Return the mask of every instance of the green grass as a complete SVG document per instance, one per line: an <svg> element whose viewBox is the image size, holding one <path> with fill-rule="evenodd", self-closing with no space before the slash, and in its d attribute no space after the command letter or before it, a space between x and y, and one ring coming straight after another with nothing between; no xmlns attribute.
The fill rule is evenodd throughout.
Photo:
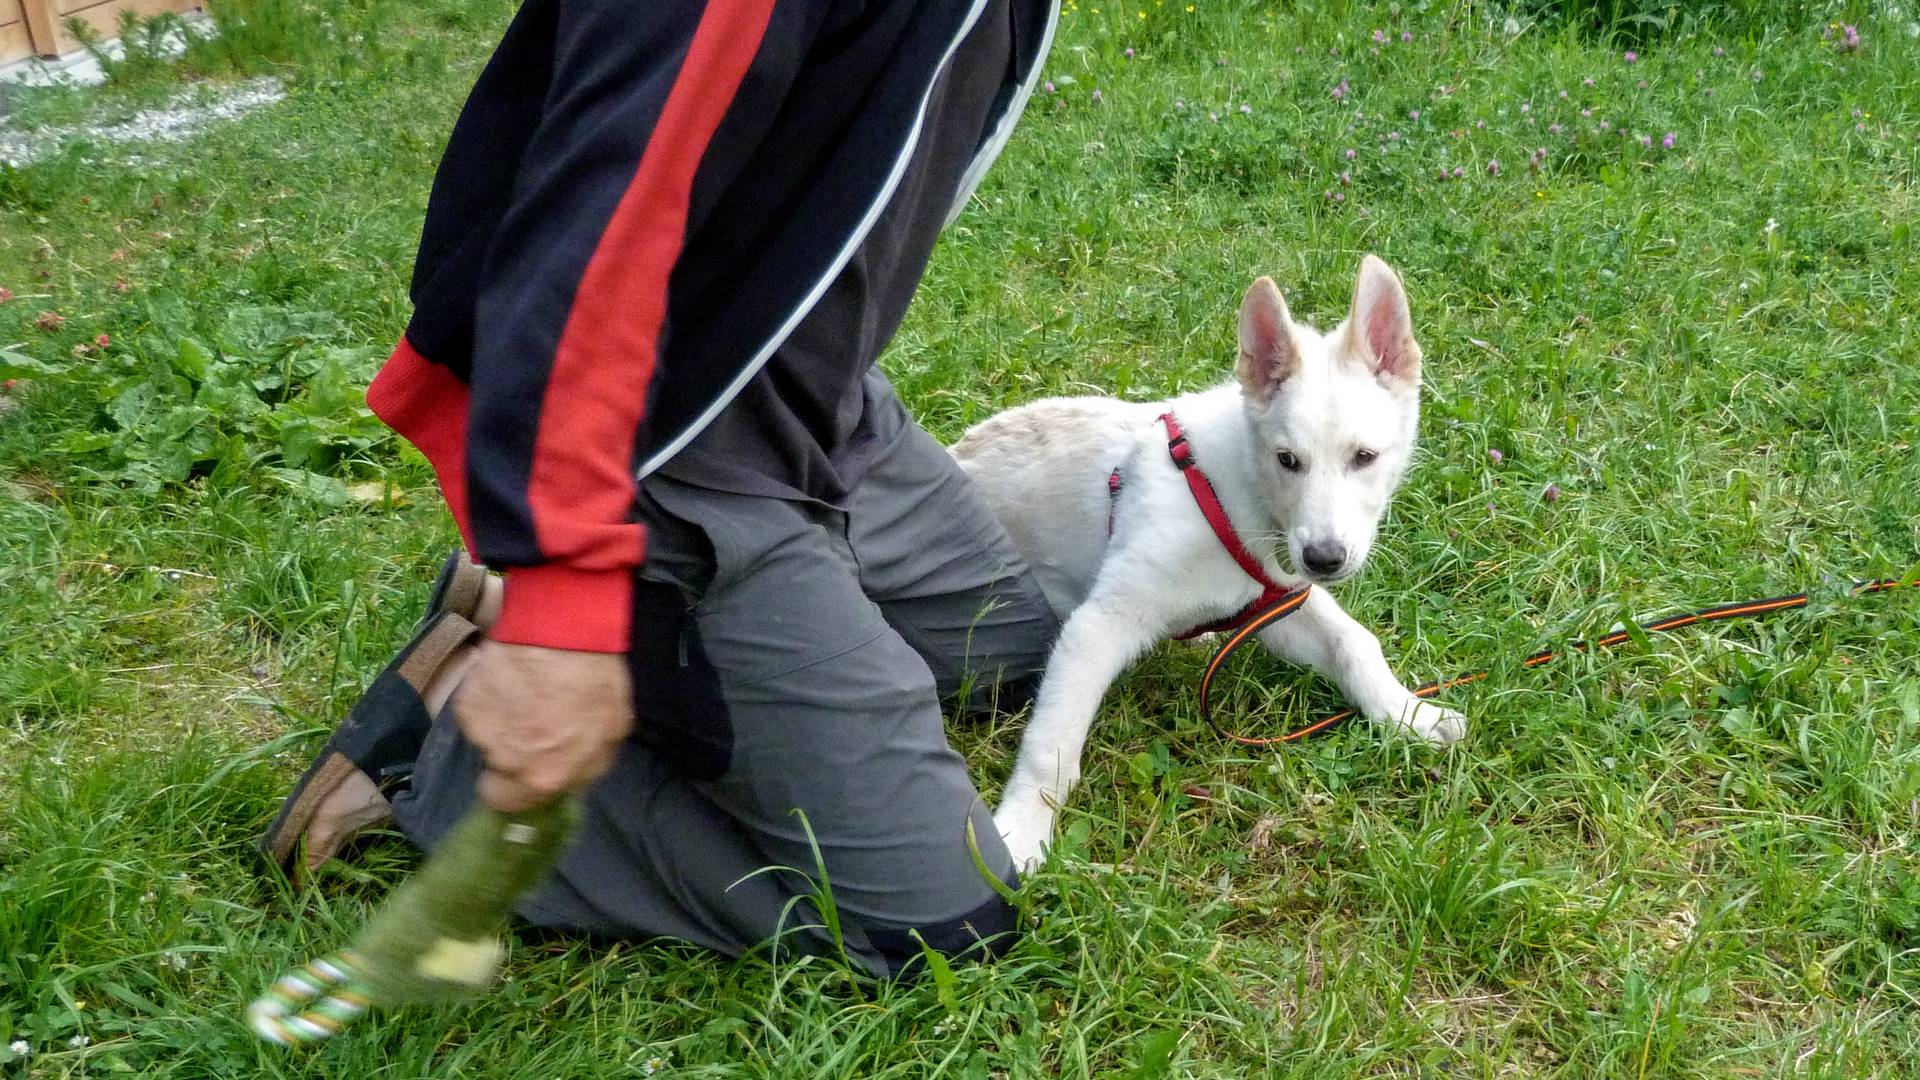
<svg viewBox="0 0 1920 1080"><path fill-rule="evenodd" d="M337 942L411 862L391 841L297 894L256 877L248 845L325 729L406 636L451 533L419 459L366 425L350 395L405 320L405 281L436 152L508 5L358 0L346 5L241 4L236 44L189 58L197 76L280 75L288 100L183 145L74 145L0 180L0 343L36 366L0 407L0 1076L641 1076L654 1056L682 1076L1897 1077L1920 1071L1920 599L1893 595L1705 630L1524 672L1518 656L1628 617L1890 573L1920 564L1920 265L1912 232L1920 145L1920 45L1893 6L1710 4L1670 25L1586 19L1587 4L1386 6L1076 1L1021 132L942 248L885 365L925 424L945 438L1000 407L1071 389L1153 398L1222 378L1232 354L1233 304L1255 274L1274 273L1299 317L1338 318L1361 253L1378 251L1406 274L1429 364L1422 450L1368 572L1341 593L1410 681L1491 665L1492 679L1450 695L1476 723L1465 745L1438 755L1357 727L1297 748L1246 753L1208 734L1192 710L1198 652L1163 648L1110 695L1052 867L1026 886L1030 932L1006 960L955 971L955 986L864 987L822 959L775 969L674 948L522 943L504 992L467 1008L394 1012L307 1058L257 1048L235 1010L288 962ZM1239 663L1228 713L1242 730L1272 729L1334 702L1312 676L1255 659ZM13 116L39 126L121 114L175 90L179 71L142 63L102 92L16 95ZM990 797L1007 771L1019 726L953 728ZM1821 39L1826 20L1859 25L1858 53Z"/></svg>

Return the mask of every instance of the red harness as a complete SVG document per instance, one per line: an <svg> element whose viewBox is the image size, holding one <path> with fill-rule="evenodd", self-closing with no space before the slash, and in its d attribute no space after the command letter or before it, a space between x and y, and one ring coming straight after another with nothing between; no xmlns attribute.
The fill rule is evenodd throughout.
<svg viewBox="0 0 1920 1080"><path fill-rule="evenodd" d="M1177 420L1170 411L1156 418L1167 427L1169 457L1185 477L1194 501L1222 546L1247 575L1263 588L1261 595L1236 614L1177 635L1181 641L1205 634L1239 629L1269 610L1289 601L1289 612L1306 598L1307 586L1289 587L1274 582L1242 542L1207 476L1195 463L1189 442ZM1121 487L1120 474L1117 467L1108 477L1109 498L1116 502ZM1113 532L1111 504L1107 531Z"/></svg>

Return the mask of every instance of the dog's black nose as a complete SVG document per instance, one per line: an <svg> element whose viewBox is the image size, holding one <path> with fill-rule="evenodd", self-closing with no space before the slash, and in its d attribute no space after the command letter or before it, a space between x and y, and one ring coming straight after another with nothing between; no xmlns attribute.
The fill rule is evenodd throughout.
<svg viewBox="0 0 1920 1080"><path fill-rule="evenodd" d="M1305 545L1302 551L1302 560L1307 571L1316 575L1330 575L1341 569L1345 562L1347 554L1343 544L1331 541L1321 541Z"/></svg>

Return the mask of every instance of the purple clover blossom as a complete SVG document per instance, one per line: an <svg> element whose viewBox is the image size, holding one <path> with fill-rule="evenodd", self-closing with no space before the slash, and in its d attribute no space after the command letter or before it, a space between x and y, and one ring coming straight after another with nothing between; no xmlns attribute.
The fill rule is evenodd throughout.
<svg viewBox="0 0 1920 1080"><path fill-rule="evenodd" d="M1332 98L1336 101L1343 101L1348 96L1349 88L1347 80L1343 79L1331 91Z"/></svg>
<svg viewBox="0 0 1920 1080"><path fill-rule="evenodd" d="M1334 201L1337 203L1344 203L1346 200L1345 192L1334 192Z"/></svg>
<svg viewBox="0 0 1920 1080"><path fill-rule="evenodd" d="M1502 451L1496 448L1490 448L1488 451L1488 457L1493 464L1499 464L1504 460L1504 455Z"/></svg>
<svg viewBox="0 0 1920 1080"><path fill-rule="evenodd" d="M1637 52L1629 50L1624 53L1623 58L1624 62L1631 64L1635 63L1639 58Z"/></svg>
<svg viewBox="0 0 1920 1080"><path fill-rule="evenodd" d="M1554 503L1558 501L1561 495L1560 489L1556 483L1550 483L1543 491L1541 496L1542 500L1548 503Z"/></svg>
<svg viewBox="0 0 1920 1080"><path fill-rule="evenodd" d="M1210 111L1208 115L1211 122L1217 124L1219 121L1219 116L1217 112L1212 112Z"/></svg>
<svg viewBox="0 0 1920 1080"><path fill-rule="evenodd" d="M1560 90L1557 95L1560 100L1565 100L1569 97L1568 92L1564 90Z"/></svg>
<svg viewBox="0 0 1920 1080"><path fill-rule="evenodd" d="M1595 85L1594 78L1588 77L1583 79L1583 86L1587 88L1593 88Z"/></svg>
<svg viewBox="0 0 1920 1080"><path fill-rule="evenodd" d="M1667 132L1662 139L1662 145L1664 149L1671 150L1675 148L1676 138L1674 132Z"/></svg>
<svg viewBox="0 0 1920 1080"><path fill-rule="evenodd" d="M1135 57L1135 50L1131 47L1129 47L1124 50L1123 57L1130 60Z"/></svg>
<svg viewBox="0 0 1920 1080"><path fill-rule="evenodd" d="M1348 148L1344 154L1345 159L1349 161L1355 160L1358 152L1353 148Z"/></svg>
<svg viewBox="0 0 1920 1080"><path fill-rule="evenodd" d="M1857 51L1861 47L1861 43L1856 25L1846 24L1842 26L1843 39L1836 46L1840 51L1847 52Z"/></svg>
<svg viewBox="0 0 1920 1080"><path fill-rule="evenodd" d="M1718 57L1723 57L1725 54L1724 47L1716 45L1712 51L1713 56Z"/></svg>
<svg viewBox="0 0 1920 1080"><path fill-rule="evenodd" d="M1497 177L1500 172L1500 162L1496 159L1490 159L1486 167L1488 175Z"/></svg>
<svg viewBox="0 0 1920 1080"><path fill-rule="evenodd" d="M1347 172L1343 172L1338 175L1338 181L1341 186L1350 186L1352 182L1351 174Z"/></svg>
<svg viewBox="0 0 1920 1080"><path fill-rule="evenodd" d="M1401 42L1406 43L1411 43L1414 39L1414 34L1409 30L1402 30L1400 37Z"/></svg>
<svg viewBox="0 0 1920 1080"><path fill-rule="evenodd" d="M1464 166L1455 166L1453 173L1454 179L1462 179L1465 177L1466 173Z"/></svg>
<svg viewBox="0 0 1920 1080"><path fill-rule="evenodd" d="M1239 108L1239 112L1244 115L1251 115L1253 111L1252 107L1248 104L1242 104Z"/></svg>
<svg viewBox="0 0 1920 1080"><path fill-rule="evenodd" d="M1377 28L1372 31L1371 39L1374 44L1387 44L1389 40L1385 31Z"/></svg>
<svg viewBox="0 0 1920 1080"><path fill-rule="evenodd" d="M1418 121L1420 117L1420 111L1416 109L1414 110L1409 110L1408 117L1410 121Z"/></svg>
<svg viewBox="0 0 1920 1080"><path fill-rule="evenodd" d="M1556 122L1549 125L1548 130L1550 134L1559 134L1562 130L1562 125Z"/></svg>
<svg viewBox="0 0 1920 1080"><path fill-rule="evenodd" d="M1050 80L1043 83L1043 91L1048 94L1052 94L1056 92L1055 84Z"/></svg>
<svg viewBox="0 0 1920 1080"><path fill-rule="evenodd" d="M1388 132L1387 139L1390 141L1398 141L1401 137L1401 133L1396 130Z"/></svg>
<svg viewBox="0 0 1920 1080"><path fill-rule="evenodd" d="M1090 101L1097 104L1103 102L1103 96L1101 91L1096 87L1092 92L1090 97Z"/></svg>
<svg viewBox="0 0 1920 1080"><path fill-rule="evenodd" d="M1641 135L1639 138L1640 145L1644 148L1651 148L1653 141L1650 135Z"/></svg>

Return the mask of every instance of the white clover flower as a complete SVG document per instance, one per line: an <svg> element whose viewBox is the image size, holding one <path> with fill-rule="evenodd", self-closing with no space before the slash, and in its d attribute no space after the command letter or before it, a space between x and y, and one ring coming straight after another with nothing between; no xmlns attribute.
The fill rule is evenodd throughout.
<svg viewBox="0 0 1920 1080"><path fill-rule="evenodd" d="M71 1037L67 1042L68 1047L74 1049L81 1049L87 1047L91 1041L89 1036L83 1034Z"/></svg>
<svg viewBox="0 0 1920 1080"><path fill-rule="evenodd" d="M16 1039L10 1043L8 1049L14 1054L20 1056L25 1056L29 1054L30 1050L29 1044L23 1039Z"/></svg>

